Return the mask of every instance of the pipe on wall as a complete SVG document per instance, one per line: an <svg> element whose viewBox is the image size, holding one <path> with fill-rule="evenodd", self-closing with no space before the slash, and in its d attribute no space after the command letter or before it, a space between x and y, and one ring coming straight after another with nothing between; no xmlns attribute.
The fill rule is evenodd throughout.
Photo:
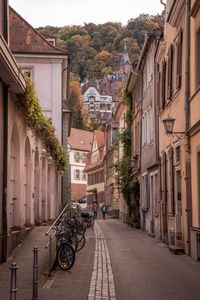
<svg viewBox="0 0 200 300"><path fill-rule="evenodd" d="M8 86L4 84L3 87L3 102L4 112L3 110L4 118L3 147L3 185L2 206L2 219L3 233L2 254L2 260L4 263L7 259L7 237L8 233L7 226L7 173L8 163L7 159L8 147L8 105L9 97Z"/></svg>
<svg viewBox="0 0 200 300"><path fill-rule="evenodd" d="M166 7L166 3L163 2L163 0L160 0L160 2L164 7L165 9Z"/></svg>

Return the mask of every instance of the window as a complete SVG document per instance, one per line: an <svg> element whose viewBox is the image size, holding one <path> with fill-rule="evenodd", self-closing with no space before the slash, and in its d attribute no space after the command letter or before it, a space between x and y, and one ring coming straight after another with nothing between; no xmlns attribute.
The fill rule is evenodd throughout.
<svg viewBox="0 0 200 300"><path fill-rule="evenodd" d="M169 213L174 215L175 211L175 207L174 190L174 151L173 147L171 147L168 152L168 171L169 169L168 176L169 180L168 184L168 188L169 194L168 192L169 200Z"/></svg>
<svg viewBox="0 0 200 300"><path fill-rule="evenodd" d="M172 96L172 92L173 72L172 73L173 67L173 45L170 45L168 52L167 70L167 100L169 100Z"/></svg>
<svg viewBox="0 0 200 300"><path fill-rule="evenodd" d="M165 59L162 63L161 77L160 84L161 85L160 88L160 97L161 95L160 100L161 98L160 103L160 110L162 111L164 109L166 101L166 63Z"/></svg>
<svg viewBox="0 0 200 300"><path fill-rule="evenodd" d="M74 179L76 180L80 180L80 170L76 169L74 171Z"/></svg>
<svg viewBox="0 0 200 300"><path fill-rule="evenodd" d="M154 197L155 201L154 212L155 216L158 216L158 196L159 190L158 186L159 188L158 181L158 175L156 172L154 179Z"/></svg>
<svg viewBox="0 0 200 300"><path fill-rule="evenodd" d="M176 76L175 80L176 84L176 89L179 89L181 85L181 81L182 65L182 29L180 29L176 40Z"/></svg>
<svg viewBox="0 0 200 300"><path fill-rule="evenodd" d="M80 153L79 152L75 152L74 155L74 161L77 163L81 162L80 161Z"/></svg>
<svg viewBox="0 0 200 300"><path fill-rule="evenodd" d="M196 87L197 89L200 85L200 59L199 55L200 51L200 28L199 28L196 35Z"/></svg>
<svg viewBox="0 0 200 300"><path fill-rule="evenodd" d="M82 163L85 163L86 162L87 154L86 153L82 153L82 155L81 160L82 158Z"/></svg>
<svg viewBox="0 0 200 300"><path fill-rule="evenodd" d="M82 180L85 181L86 181L86 175L85 171L82 171Z"/></svg>
<svg viewBox="0 0 200 300"><path fill-rule="evenodd" d="M176 147L175 150L175 162L176 164L180 163L180 145Z"/></svg>

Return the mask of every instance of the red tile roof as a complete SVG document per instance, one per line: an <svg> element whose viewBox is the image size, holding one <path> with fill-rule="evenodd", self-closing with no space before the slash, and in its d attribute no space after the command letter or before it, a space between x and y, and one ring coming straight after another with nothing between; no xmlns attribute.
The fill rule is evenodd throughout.
<svg viewBox="0 0 200 300"><path fill-rule="evenodd" d="M67 52L52 45L38 32L26 21L12 8L10 6L9 13L9 19L10 41L10 47L12 52L15 53L24 53L28 54L33 53L42 54L63 55L67 55Z"/></svg>
<svg viewBox="0 0 200 300"><path fill-rule="evenodd" d="M68 144L74 149L89 151L91 150L92 142L94 133L89 131L73 128L71 128L71 131L70 136L68 139Z"/></svg>
<svg viewBox="0 0 200 300"><path fill-rule="evenodd" d="M96 136L97 145L99 152L99 156L97 161L98 162L92 163L92 152L88 152L90 153L87 155L87 160L85 168L85 171L87 171L93 168L95 168L99 166L103 163L104 157L104 149L105 143L104 132L100 130L95 130L94 132L94 136L93 140Z"/></svg>
<svg viewBox="0 0 200 300"><path fill-rule="evenodd" d="M94 133L96 137L97 143L98 148L100 148L100 147L105 145L104 132L100 130L95 130Z"/></svg>

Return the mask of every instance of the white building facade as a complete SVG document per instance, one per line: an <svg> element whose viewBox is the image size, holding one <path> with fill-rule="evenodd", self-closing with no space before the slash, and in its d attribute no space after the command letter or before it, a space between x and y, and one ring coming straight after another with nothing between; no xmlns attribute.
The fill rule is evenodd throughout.
<svg viewBox="0 0 200 300"><path fill-rule="evenodd" d="M112 120L112 107L113 109L112 97L108 92L104 91L100 92L96 87L92 87L92 86L87 88L87 89L83 95L84 99L84 105L87 107L88 111L89 117L93 123L102 124L104 124Z"/></svg>

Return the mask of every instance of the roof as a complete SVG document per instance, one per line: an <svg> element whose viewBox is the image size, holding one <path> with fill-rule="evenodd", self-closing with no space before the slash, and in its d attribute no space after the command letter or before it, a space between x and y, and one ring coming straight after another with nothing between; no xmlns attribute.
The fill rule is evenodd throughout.
<svg viewBox="0 0 200 300"><path fill-rule="evenodd" d="M10 6L9 13L9 19L10 41L10 48L13 53L22 53L31 54L35 53L40 54L63 55L67 55L67 52L54 46L51 44L37 31L26 21L12 8Z"/></svg>
<svg viewBox="0 0 200 300"><path fill-rule="evenodd" d="M84 83L82 86L82 94L84 95L87 91L88 90L91 88L95 88L96 90L100 95L100 96L104 96L104 95L108 96L112 96L112 94L108 87L105 83L106 82L100 81L96 82L94 81L92 82Z"/></svg>
<svg viewBox="0 0 200 300"><path fill-rule="evenodd" d="M91 150L92 142L94 133L89 131L73 128L71 128L71 132L69 137L68 139L68 143L71 147L73 149L89 151Z"/></svg>
<svg viewBox="0 0 200 300"><path fill-rule="evenodd" d="M87 156L87 160L85 168L85 172L86 170L87 172L92 169L95 168L101 167L102 163L103 163L104 155L104 147L105 145L104 132L100 130L96 130L94 131L93 142L96 137L97 146L98 150L99 157L98 155L98 160L94 163L92 165L92 148L91 150L88 154Z"/></svg>
<svg viewBox="0 0 200 300"><path fill-rule="evenodd" d="M95 129L94 134L96 137L97 145L98 149L105 145L104 132L100 130L96 130Z"/></svg>

